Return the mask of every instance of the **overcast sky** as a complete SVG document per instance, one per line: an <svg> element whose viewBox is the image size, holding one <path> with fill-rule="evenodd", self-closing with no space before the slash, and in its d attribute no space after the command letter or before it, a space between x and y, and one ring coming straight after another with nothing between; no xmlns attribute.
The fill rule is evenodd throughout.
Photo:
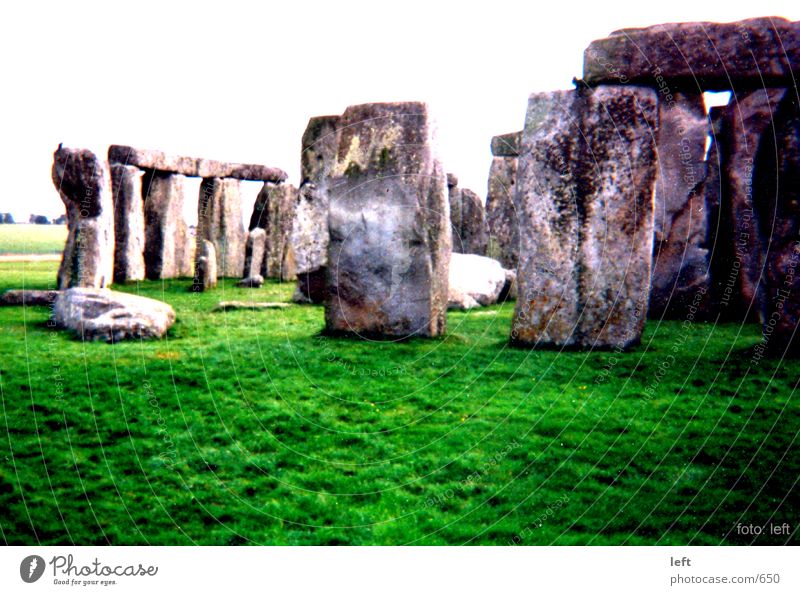
<svg viewBox="0 0 800 595"><path fill-rule="evenodd" d="M430 104L438 122L441 152L446 170L458 174L462 184L485 196L491 135L521 129L527 98L530 92L570 88L572 78L581 74L583 49L592 41L615 29L675 21L711 20L726 21L769 15L800 19L800 2L790 1L729 2L669 0L661 2L493 1L447 8L430 1L293 3L218 2L213 4L162 2L4 2L0 19L0 50L3 71L0 150L3 183L0 195L0 212L11 211L19 221L34 212L54 216L64 211L50 179L51 155L60 141L68 146L92 148L104 154L108 144L118 143L228 161L256 162L283 168L298 183L300 138L310 116L341 113L347 105L377 101L423 100ZM250 204L259 185L248 184L246 202Z"/></svg>

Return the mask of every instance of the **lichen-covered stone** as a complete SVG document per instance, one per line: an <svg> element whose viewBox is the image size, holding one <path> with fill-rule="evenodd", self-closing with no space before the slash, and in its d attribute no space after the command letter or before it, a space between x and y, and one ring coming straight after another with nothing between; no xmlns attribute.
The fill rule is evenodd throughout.
<svg viewBox="0 0 800 595"><path fill-rule="evenodd" d="M650 89L628 86L534 94L530 97L522 143L516 190L522 229L517 282L519 286L511 340L523 345L589 348L629 347L640 342L649 294L653 233L653 197L655 174L655 155L653 135L657 119L655 93Z"/></svg>
<svg viewBox="0 0 800 595"><path fill-rule="evenodd" d="M422 103L387 103L350 106L343 115L337 133L337 158L331 170L329 183L330 199L328 266L327 283L329 294L326 305L326 331L395 337L441 335L445 330L448 293L448 271L451 248L450 218L445 174L436 154L434 132L427 106Z"/></svg>
<svg viewBox="0 0 800 595"><path fill-rule="evenodd" d="M766 17L728 23L697 22L660 24L651 27L616 31L607 38L593 41L584 53L584 80L591 85L604 83L619 84L635 83L663 88L660 80L685 83L695 89L714 90L738 89L744 87L785 86L800 74L800 23L776 17ZM669 93L662 93L662 100Z"/></svg>
<svg viewBox="0 0 800 595"><path fill-rule="evenodd" d="M144 172L133 166L112 163L110 167L114 202L115 224L114 283L143 280L145 276L144 248L145 240L144 211L144 201L142 195L142 179Z"/></svg>
<svg viewBox="0 0 800 595"><path fill-rule="evenodd" d="M241 277L244 269L245 249L245 233L242 221L240 184L239 180L228 178L206 178L201 182L198 205L198 225L197 230L198 240L207 240L214 244L219 275L225 277Z"/></svg>
<svg viewBox="0 0 800 595"><path fill-rule="evenodd" d="M326 179L335 160L337 145L337 137L336 132L341 116L318 116L310 118L302 137L301 146L301 186L308 183L318 185Z"/></svg>
<svg viewBox="0 0 800 595"><path fill-rule="evenodd" d="M52 173L53 182L66 207L68 234L58 274L58 288L82 287L103 288L113 281L114 239L114 211L110 176L107 164L88 149L71 149L60 146L55 152Z"/></svg>

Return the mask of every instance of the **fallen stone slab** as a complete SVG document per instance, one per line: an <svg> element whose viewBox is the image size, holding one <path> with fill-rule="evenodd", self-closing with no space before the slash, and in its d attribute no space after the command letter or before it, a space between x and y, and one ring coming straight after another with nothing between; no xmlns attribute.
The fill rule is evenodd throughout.
<svg viewBox="0 0 800 595"><path fill-rule="evenodd" d="M217 304L212 311L226 311L246 309L249 310L282 309L289 308L291 304L280 302L257 302L235 301L224 301Z"/></svg>
<svg viewBox="0 0 800 595"><path fill-rule="evenodd" d="M175 321L175 313L171 306L163 302L139 296L107 289L71 288L59 293L54 303L52 318L58 327L71 330L82 340L101 340L109 342L116 342L128 339L140 339L161 338Z"/></svg>
<svg viewBox="0 0 800 595"><path fill-rule="evenodd" d="M739 89L743 87L788 86L800 72L800 22L791 22L781 17L764 17L729 23L697 22L660 24L650 27L615 31L607 38L593 41L585 51L583 79L588 85L607 84L636 84L658 87L662 101L670 98L669 82L676 82L696 90L718 90Z"/></svg>
<svg viewBox="0 0 800 595"><path fill-rule="evenodd" d="M0 306L51 306L60 292L56 290L6 290L0 297Z"/></svg>
<svg viewBox="0 0 800 595"><path fill-rule="evenodd" d="M264 277L258 274L251 276L247 277L239 281L237 284L238 287L249 288L259 288L263 286L264 282Z"/></svg>
<svg viewBox="0 0 800 595"><path fill-rule="evenodd" d="M110 163L118 163L135 166L144 169L151 169L193 177L210 178L232 178L240 180L266 181L278 183L287 180L287 174L282 169L255 164L227 163L209 159L170 155L158 150L139 149L122 145L110 145L108 152L108 159Z"/></svg>
<svg viewBox="0 0 800 595"><path fill-rule="evenodd" d="M498 261L487 257L473 254L462 254L453 252L451 258L449 268L448 309L466 310L474 307L491 305L498 302L510 276L515 276L512 271L505 270Z"/></svg>

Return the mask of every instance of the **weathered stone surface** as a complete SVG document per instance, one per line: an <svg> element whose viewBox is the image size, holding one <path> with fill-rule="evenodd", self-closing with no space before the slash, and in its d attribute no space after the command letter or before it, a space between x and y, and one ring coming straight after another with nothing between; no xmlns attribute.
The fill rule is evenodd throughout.
<svg viewBox="0 0 800 595"><path fill-rule="evenodd" d="M482 200L471 190L459 188L455 185L448 184L448 193L450 208L450 214L453 251L459 253L485 255L488 243L488 229Z"/></svg>
<svg viewBox="0 0 800 595"><path fill-rule="evenodd" d="M51 306L59 292L56 290L6 290L0 297L0 306Z"/></svg>
<svg viewBox="0 0 800 595"><path fill-rule="evenodd" d="M136 167L119 164L112 164L110 169L113 190L115 233L114 272L113 278L115 283L144 280L145 276L144 248L145 240L144 211L144 202L142 194L142 180L144 172Z"/></svg>
<svg viewBox="0 0 800 595"><path fill-rule="evenodd" d="M329 199L327 192L321 191L320 187L313 184L308 183L301 186L292 224L289 242L293 250L295 267L297 275L319 269L327 264L327 250L329 241L328 224Z"/></svg>
<svg viewBox="0 0 800 595"><path fill-rule="evenodd" d="M197 241L208 240L214 244L219 275L225 277L241 277L244 271L245 249L245 232L242 220L240 186L239 180L228 178L207 178L202 181L199 191Z"/></svg>
<svg viewBox="0 0 800 595"><path fill-rule="evenodd" d="M763 349L780 357L787 353L793 356L800 354L800 333L797 328L800 323L800 106L795 92L787 92L776 107L772 124L765 132L755 162L754 206L756 211L764 265L763 290L760 294L760 307L763 323Z"/></svg>
<svg viewBox="0 0 800 595"><path fill-rule="evenodd" d="M682 81L694 89L711 90L739 89L745 86L760 87L772 85L784 86L800 73L800 23L777 17L766 17L724 24L708 22L678 23L662 24L640 29L625 29L612 33L610 37L592 42L584 53L584 80L591 85L606 83L635 83L662 87L656 76L663 76L674 82Z"/></svg>
<svg viewBox="0 0 800 595"><path fill-rule="evenodd" d="M479 306L487 306L497 303L506 284L509 271L503 268L499 262L493 259L473 254L462 254L454 252L451 257L449 269L449 286L448 309L455 309L464 310Z"/></svg>
<svg viewBox="0 0 800 595"><path fill-rule="evenodd" d="M653 211L655 168L653 133L657 119L655 91L629 86L533 94L529 101L518 172L516 201L526 233L521 234L518 273L519 292L512 330L512 341L523 345L589 348L626 347L640 342L649 293L653 235Z"/></svg>
<svg viewBox="0 0 800 595"><path fill-rule="evenodd" d="M505 268L516 269L518 261L519 247L519 216L514 201L518 162L517 157L494 157L489 174L487 199L485 208L488 231L487 255L500 261Z"/></svg>
<svg viewBox="0 0 800 595"><path fill-rule="evenodd" d="M326 302L326 331L395 337L440 335L445 331L451 239L446 177L436 154L433 127L424 103L386 103L351 106L343 114L338 131L337 159L331 172L328 265L328 289L330 294Z"/></svg>
<svg viewBox="0 0 800 595"><path fill-rule="evenodd" d="M195 271L192 288L192 291L200 292L215 288L218 282L218 274L216 250L214 244L208 240L200 240L197 252L198 256L195 262Z"/></svg>
<svg viewBox="0 0 800 595"><path fill-rule="evenodd" d="M655 194L655 225L653 268L649 312L650 317L684 318L691 308L693 314L707 311L710 304L706 296L710 296L709 253L706 247L708 228L708 211L703 190L706 169L705 162L705 145L710 130L702 95L698 93L682 93L675 91L673 102L659 102L659 126L656 143L658 162L658 171Z"/></svg>
<svg viewBox="0 0 800 595"><path fill-rule="evenodd" d="M142 182L145 196L144 206L145 224L145 248L144 253L146 277L151 280L181 277L191 277L193 273L193 242L183 215L185 176L152 171L145 174Z"/></svg>
<svg viewBox="0 0 800 595"><path fill-rule="evenodd" d="M250 230L261 227L266 233L264 264L261 273L265 278L273 278L285 280L293 280L296 274L294 270L288 270L284 268L284 259L289 241L291 237L298 199L298 189L290 184L273 184L265 183L256 200L250 222Z"/></svg>
<svg viewBox="0 0 800 595"><path fill-rule="evenodd" d="M264 266L264 258L266 246L266 230L257 227L247 232L245 255L244 276L249 279L256 276L260 276Z"/></svg>
<svg viewBox="0 0 800 595"><path fill-rule="evenodd" d="M64 148L60 145L54 154L52 173L53 182L67 210L68 235L58 273L58 288L63 289L71 287L104 287L112 282L113 276L114 242L114 213L110 176L107 165L89 150Z"/></svg>
<svg viewBox="0 0 800 595"><path fill-rule="evenodd" d="M774 150L763 145L762 138L772 127L774 114L778 104L786 94L786 89L761 89L752 91L735 93L721 115L720 132L717 136L720 164L720 199L718 231L714 248L713 277L722 319L760 321L759 304L763 297L759 295L763 256L755 209L753 203L755 161L760 147L764 146L764 150Z"/></svg>
<svg viewBox="0 0 800 595"><path fill-rule="evenodd" d="M292 297L292 301L300 304L322 304L328 299L327 280L327 266L322 267L303 273L298 273L297 278L297 287Z"/></svg>
<svg viewBox="0 0 800 595"><path fill-rule="evenodd" d="M310 183L318 185L325 181L328 176L335 157L337 145L337 138L336 131L339 124L340 116L319 116L310 118L306 129L302 137L301 154L301 185Z"/></svg>
<svg viewBox="0 0 800 595"><path fill-rule="evenodd" d="M175 321L175 313L168 304L155 300L135 295L103 289L72 288L60 293L54 302L53 319L58 326L74 331L79 339L86 340L100 340L115 342L127 339L161 338Z"/></svg>
<svg viewBox="0 0 800 595"><path fill-rule="evenodd" d="M138 149L132 147L120 145L110 145L108 152L109 162L135 166L144 169L151 169L193 177L210 178L232 178L242 180L281 182L287 179L287 173L279 169L256 164L225 163L214 160L182 156L172 156L156 150Z"/></svg>
<svg viewBox="0 0 800 595"><path fill-rule="evenodd" d="M494 136L491 141L491 151L493 156L498 157L517 157L520 153L522 131L515 132Z"/></svg>
<svg viewBox="0 0 800 595"><path fill-rule="evenodd" d="M264 282L264 277L259 274L255 274L257 275L247 277L239 281L237 284L238 287L251 288L259 288L263 286Z"/></svg>

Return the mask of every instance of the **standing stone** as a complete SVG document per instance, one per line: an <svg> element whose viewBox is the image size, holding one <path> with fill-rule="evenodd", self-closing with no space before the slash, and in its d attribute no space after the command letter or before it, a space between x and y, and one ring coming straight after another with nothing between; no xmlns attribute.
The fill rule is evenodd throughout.
<svg viewBox="0 0 800 595"><path fill-rule="evenodd" d="M323 303L325 298L325 280L329 239L328 224L329 198L327 187L327 179L336 157L336 131L341 116L323 116L310 119L302 138L301 169L301 184L295 210L289 244L294 258L294 265L298 282L293 299L299 303Z"/></svg>
<svg viewBox="0 0 800 595"><path fill-rule="evenodd" d="M254 228L247 233L246 247L245 252L244 278L254 278L261 275L263 269L266 244L266 233L264 229L260 228Z"/></svg>
<svg viewBox="0 0 800 595"><path fill-rule="evenodd" d="M151 170L145 174L143 180L145 228L145 248L144 253L146 278L153 280L192 276L192 261L191 257L193 244L189 235L188 227L183 217L183 209L185 177L179 174L170 174Z"/></svg>
<svg viewBox="0 0 800 595"><path fill-rule="evenodd" d="M202 292L216 287L218 282L218 274L216 250L213 243L208 240L201 240L195 265L195 274L193 282L192 290L198 292Z"/></svg>
<svg viewBox="0 0 800 595"><path fill-rule="evenodd" d="M425 103L385 103L351 106L344 112L338 132L337 158L330 176L330 201L328 265L327 283L329 295L324 306L327 332L351 332L356 334L395 337L442 335L445 331L448 296L448 272L451 249L450 217L445 174L435 152L433 126Z"/></svg>
<svg viewBox="0 0 800 595"><path fill-rule="evenodd" d="M706 313L710 305L709 253L706 247L708 210L702 184L705 177L705 146L710 130L702 95L698 93L682 93L674 91L672 101L659 103L659 124L657 139L658 172L655 195L655 229L652 282L650 301L650 317L684 318L691 308L698 309Z"/></svg>
<svg viewBox="0 0 800 595"><path fill-rule="evenodd" d="M788 353L796 357L800 352L800 333L797 328L800 323L800 110L796 93L785 93L775 110L773 124L767 128L756 158L755 167L754 204L757 214L762 253L764 257L763 290L760 296L760 306L763 322L763 339L766 350L778 356Z"/></svg>
<svg viewBox="0 0 800 595"><path fill-rule="evenodd" d="M54 154L52 178L67 211L68 234L58 274L58 289L74 287L104 288L112 282L114 251L114 212L110 176L107 164L87 149L66 149L60 145Z"/></svg>
<svg viewBox="0 0 800 595"><path fill-rule="evenodd" d="M452 174L447 174L453 249L455 253L485 255L488 242L488 231L483 204L481 200L475 193L468 189L460 189L457 185L457 178Z"/></svg>
<svg viewBox="0 0 800 595"><path fill-rule="evenodd" d="M244 241L244 229L242 221L240 184L239 180L228 178L206 178L201 182L198 205L198 226L197 231L198 241L209 240L214 244L219 274L224 277L241 277L244 269L245 248Z"/></svg>
<svg viewBox="0 0 800 595"><path fill-rule="evenodd" d="M290 184L279 184L265 183L256 200L250 222L250 229L261 228L265 230L266 237L264 263L261 274L266 278L272 278L284 280L294 280L296 271L285 269L284 264L284 259L291 234L296 208L298 189Z"/></svg>
<svg viewBox="0 0 800 595"><path fill-rule="evenodd" d="M534 94L530 97L520 155L516 201L525 233L520 235L519 290L511 336L514 342L525 345L590 348L627 347L640 342L649 293L653 235L653 210L655 170L654 132L656 120L656 95L651 89L628 86Z"/></svg>
<svg viewBox="0 0 800 595"><path fill-rule="evenodd" d="M337 136L336 132L341 118L340 116L319 116L310 118L302 137L301 158L301 184L311 183L318 185L326 180L335 159L337 147Z"/></svg>
<svg viewBox="0 0 800 595"><path fill-rule="evenodd" d="M504 267L510 269L516 269L518 263L519 247L519 215L514 203L515 188L517 176L518 157L495 156L490 167L486 208L486 216L489 236L487 251L488 256L499 260Z"/></svg>
<svg viewBox="0 0 800 595"><path fill-rule="evenodd" d="M144 172L136 167L114 163L110 166L114 200L115 224L114 283L143 280L145 276L144 250L145 238L144 213L144 203L142 195L142 179Z"/></svg>
<svg viewBox="0 0 800 595"><path fill-rule="evenodd" d="M718 232L716 239L713 273L721 307L726 319L760 321L759 304L763 298L759 293L763 259L756 214L753 203L755 160L760 147L775 151L762 143L762 136L772 129L774 115L778 104L786 93L786 89L759 89L735 93L722 115L721 131L717 138L719 145L721 195Z"/></svg>

